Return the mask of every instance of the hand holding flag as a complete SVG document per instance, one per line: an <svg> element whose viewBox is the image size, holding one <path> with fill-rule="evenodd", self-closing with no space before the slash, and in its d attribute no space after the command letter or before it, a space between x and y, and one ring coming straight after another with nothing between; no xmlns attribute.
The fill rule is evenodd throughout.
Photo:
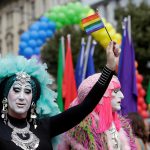
<svg viewBox="0 0 150 150"><path fill-rule="evenodd" d="M107 60L107 64L106 65L109 69L114 70L115 70L117 63L117 58L119 57L120 51L119 47L117 45L114 41L111 41L106 49Z"/></svg>

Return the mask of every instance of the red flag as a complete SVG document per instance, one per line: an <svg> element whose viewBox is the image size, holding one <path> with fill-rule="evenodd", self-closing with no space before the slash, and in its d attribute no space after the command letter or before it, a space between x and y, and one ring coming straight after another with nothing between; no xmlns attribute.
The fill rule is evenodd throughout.
<svg viewBox="0 0 150 150"><path fill-rule="evenodd" d="M69 108L70 103L74 100L75 97L76 99L77 93L76 84L75 80L74 71L72 59L72 56L70 42L70 37L68 34L67 39L67 47L66 45L67 50L66 54L65 67L64 71L63 86L63 90L64 106L65 110Z"/></svg>

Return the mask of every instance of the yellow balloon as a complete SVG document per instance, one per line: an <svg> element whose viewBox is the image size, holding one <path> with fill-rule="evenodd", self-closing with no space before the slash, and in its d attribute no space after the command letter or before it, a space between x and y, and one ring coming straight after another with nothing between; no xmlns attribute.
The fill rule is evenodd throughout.
<svg viewBox="0 0 150 150"><path fill-rule="evenodd" d="M104 26L107 22L105 18L102 18L102 20L104 24Z"/></svg>
<svg viewBox="0 0 150 150"><path fill-rule="evenodd" d="M105 49L107 47L111 40L110 39L108 35L106 36L108 37L102 38L101 38L99 42Z"/></svg>
<svg viewBox="0 0 150 150"><path fill-rule="evenodd" d="M103 29L99 29L101 30L98 30L92 33L92 35L95 39L99 39L100 37L104 36L105 32L105 30Z"/></svg>
<svg viewBox="0 0 150 150"><path fill-rule="evenodd" d="M116 30L113 28L109 31L109 36L110 34L111 38L116 34Z"/></svg>
<svg viewBox="0 0 150 150"><path fill-rule="evenodd" d="M117 33L111 38L120 45L121 45L122 37L120 33Z"/></svg>
<svg viewBox="0 0 150 150"><path fill-rule="evenodd" d="M90 10L87 14L87 16L89 16L95 13L96 12L92 9L90 9Z"/></svg>
<svg viewBox="0 0 150 150"><path fill-rule="evenodd" d="M110 23L106 23L105 26L109 32L111 29L113 29L113 27Z"/></svg>
<svg viewBox="0 0 150 150"><path fill-rule="evenodd" d="M84 31L84 28L82 24L82 23L81 21L79 25L82 31L83 29Z"/></svg>

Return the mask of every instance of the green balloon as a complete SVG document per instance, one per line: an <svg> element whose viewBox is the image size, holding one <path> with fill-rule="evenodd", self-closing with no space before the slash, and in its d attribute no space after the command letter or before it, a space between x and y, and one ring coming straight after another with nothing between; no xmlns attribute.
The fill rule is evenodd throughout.
<svg viewBox="0 0 150 150"><path fill-rule="evenodd" d="M55 6L54 9L53 7L51 11L56 13L60 12L61 8L61 6Z"/></svg>
<svg viewBox="0 0 150 150"><path fill-rule="evenodd" d="M71 20L70 19L66 17L66 25L68 25L72 24Z"/></svg>
<svg viewBox="0 0 150 150"><path fill-rule="evenodd" d="M56 22L56 27L57 29L61 29L63 26L63 24L59 22Z"/></svg>
<svg viewBox="0 0 150 150"><path fill-rule="evenodd" d="M66 24L66 21L67 19L64 13L59 13L58 16L58 22L61 22L62 24Z"/></svg>
<svg viewBox="0 0 150 150"><path fill-rule="evenodd" d="M49 12L49 17L47 17L53 21L57 21L57 17L56 13L52 12L50 14Z"/></svg>
<svg viewBox="0 0 150 150"><path fill-rule="evenodd" d="M48 18L49 18L49 13L47 12L43 14L45 15L44 16Z"/></svg>
<svg viewBox="0 0 150 150"><path fill-rule="evenodd" d="M74 4L78 7L82 7L82 4L79 2L75 2Z"/></svg>
<svg viewBox="0 0 150 150"><path fill-rule="evenodd" d="M76 14L80 14L81 13L83 8L81 7L79 7L75 5L74 8L74 12L75 10Z"/></svg>
<svg viewBox="0 0 150 150"><path fill-rule="evenodd" d="M74 3L70 2L69 2L67 6L69 9L74 9L75 5Z"/></svg>
<svg viewBox="0 0 150 150"><path fill-rule="evenodd" d="M70 9L69 11L68 9L67 16L70 20L71 19L76 15L74 11Z"/></svg>
<svg viewBox="0 0 150 150"><path fill-rule="evenodd" d="M79 16L79 20L81 21L82 19L86 17L87 14L83 13L82 12Z"/></svg>
<svg viewBox="0 0 150 150"><path fill-rule="evenodd" d="M74 16L72 19L72 23L74 24L78 24L78 20L79 20L77 16Z"/></svg>
<svg viewBox="0 0 150 150"><path fill-rule="evenodd" d="M84 6L82 10L83 10L83 12L87 14L89 12L91 8L88 6Z"/></svg>
<svg viewBox="0 0 150 150"><path fill-rule="evenodd" d="M61 8L61 12L65 14L66 16L68 9L66 6L62 6Z"/></svg>

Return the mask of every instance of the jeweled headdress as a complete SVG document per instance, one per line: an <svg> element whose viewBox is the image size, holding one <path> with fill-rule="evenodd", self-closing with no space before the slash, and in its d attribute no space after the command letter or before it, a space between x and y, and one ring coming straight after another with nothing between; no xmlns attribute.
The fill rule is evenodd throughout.
<svg viewBox="0 0 150 150"><path fill-rule="evenodd" d="M16 80L19 81L24 84L26 82L30 82L31 80L30 75L29 75L25 72L21 71L21 72L16 73Z"/></svg>

